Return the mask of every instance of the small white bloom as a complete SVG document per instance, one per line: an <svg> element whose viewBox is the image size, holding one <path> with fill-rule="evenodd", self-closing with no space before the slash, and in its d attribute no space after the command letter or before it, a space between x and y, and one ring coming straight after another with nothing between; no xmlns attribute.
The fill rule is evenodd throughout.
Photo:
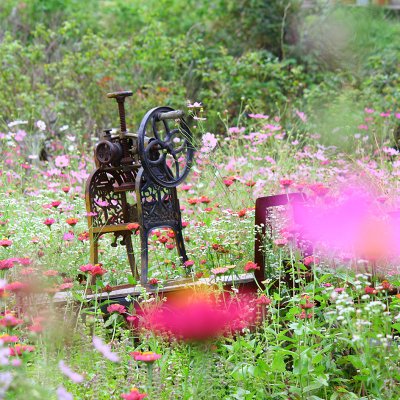
<svg viewBox="0 0 400 400"><path fill-rule="evenodd" d="M44 131L46 130L46 125L44 121L40 120L39 119L36 123L36 127L37 126L39 130Z"/></svg>

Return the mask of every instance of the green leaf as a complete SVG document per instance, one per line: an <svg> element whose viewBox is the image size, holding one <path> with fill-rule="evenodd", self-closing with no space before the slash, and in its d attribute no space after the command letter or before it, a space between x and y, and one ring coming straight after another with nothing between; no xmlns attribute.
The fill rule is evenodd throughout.
<svg viewBox="0 0 400 400"><path fill-rule="evenodd" d="M274 356L271 367L274 372L282 372L286 371L286 365L284 361L284 353L280 351L279 351L275 353Z"/></svg>

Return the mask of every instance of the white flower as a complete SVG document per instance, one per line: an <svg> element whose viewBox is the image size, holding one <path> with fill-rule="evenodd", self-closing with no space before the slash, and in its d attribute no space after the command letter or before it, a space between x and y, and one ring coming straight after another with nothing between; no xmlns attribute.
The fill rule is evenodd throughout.
<svg viewBox="0 0 400 400"><path fill-rule="evenodd" d="M28 123L28 121L18 120L14 121L13 121L8 124L8 127L12 127L17 125L26 124Z"/></svg>
<svg viewBox="0 0 400 400"><path fill-rule="evenodd" d="M36 127L37 126L39 130L44 131L46 129L46 125L44 121L40 120L39 119L36 123Z"/></svg>

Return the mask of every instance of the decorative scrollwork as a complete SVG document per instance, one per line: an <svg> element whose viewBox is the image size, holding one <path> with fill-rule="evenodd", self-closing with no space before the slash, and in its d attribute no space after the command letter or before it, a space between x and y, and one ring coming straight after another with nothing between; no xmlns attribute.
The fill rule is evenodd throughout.
<svg viewBox="0 0 400 400"><path fill-rule="evenodd" d="M163 224L173 227L177 226L180 220L179 205L176 194L176 189L174 188L161 187L148 178L143 177L140 192L143 219L145 227L148 228L153 225L157 225L159 226Z"/></svg>
<svg viewBox="0 0 400 400"><path fill-rule="evenodd" d="M98 169L92 176L89 187L91 212L95 213L92 220L94 227L127 223L132 216L132 212L129 212L125 191L118 191L119 188L128 185L134 186L136 174L132 171L124 171L121 169L108 169Z"/></svg>

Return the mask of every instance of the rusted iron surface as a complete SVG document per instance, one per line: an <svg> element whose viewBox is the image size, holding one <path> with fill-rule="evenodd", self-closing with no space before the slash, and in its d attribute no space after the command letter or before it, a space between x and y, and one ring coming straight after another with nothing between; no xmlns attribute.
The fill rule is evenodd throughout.
<svg viewBox="0 0 400 400"><path fill-rule="evenodd" d="M186 177L190 170L194 153L192 142L192 135L183 117L183 112L169 107L158 107L151 110L144 117L136 134L127 130L124 102L126 97L132 96L132 91L123 92L109 93L107 97L116 99L118 106L120 125L120 130L105 129L102 140L95 147L95 157L96 169L89 177L86 186L86 207L88 215L90 246L90 262L96 265L99 261L98 241L101 234L113 233L115 237L114 245L120 244L125 245L132 274L136 280L140 279L141 285L148 285L148 236L154 228L167 227L174 231L177 249L182 263L187 260L182 231L181 213L176 188ZM132 237L137 228L140 233L141 245L140 254L141 262L140 273L135 261ZM136 198L136 202L131 201Z"/></svg>

